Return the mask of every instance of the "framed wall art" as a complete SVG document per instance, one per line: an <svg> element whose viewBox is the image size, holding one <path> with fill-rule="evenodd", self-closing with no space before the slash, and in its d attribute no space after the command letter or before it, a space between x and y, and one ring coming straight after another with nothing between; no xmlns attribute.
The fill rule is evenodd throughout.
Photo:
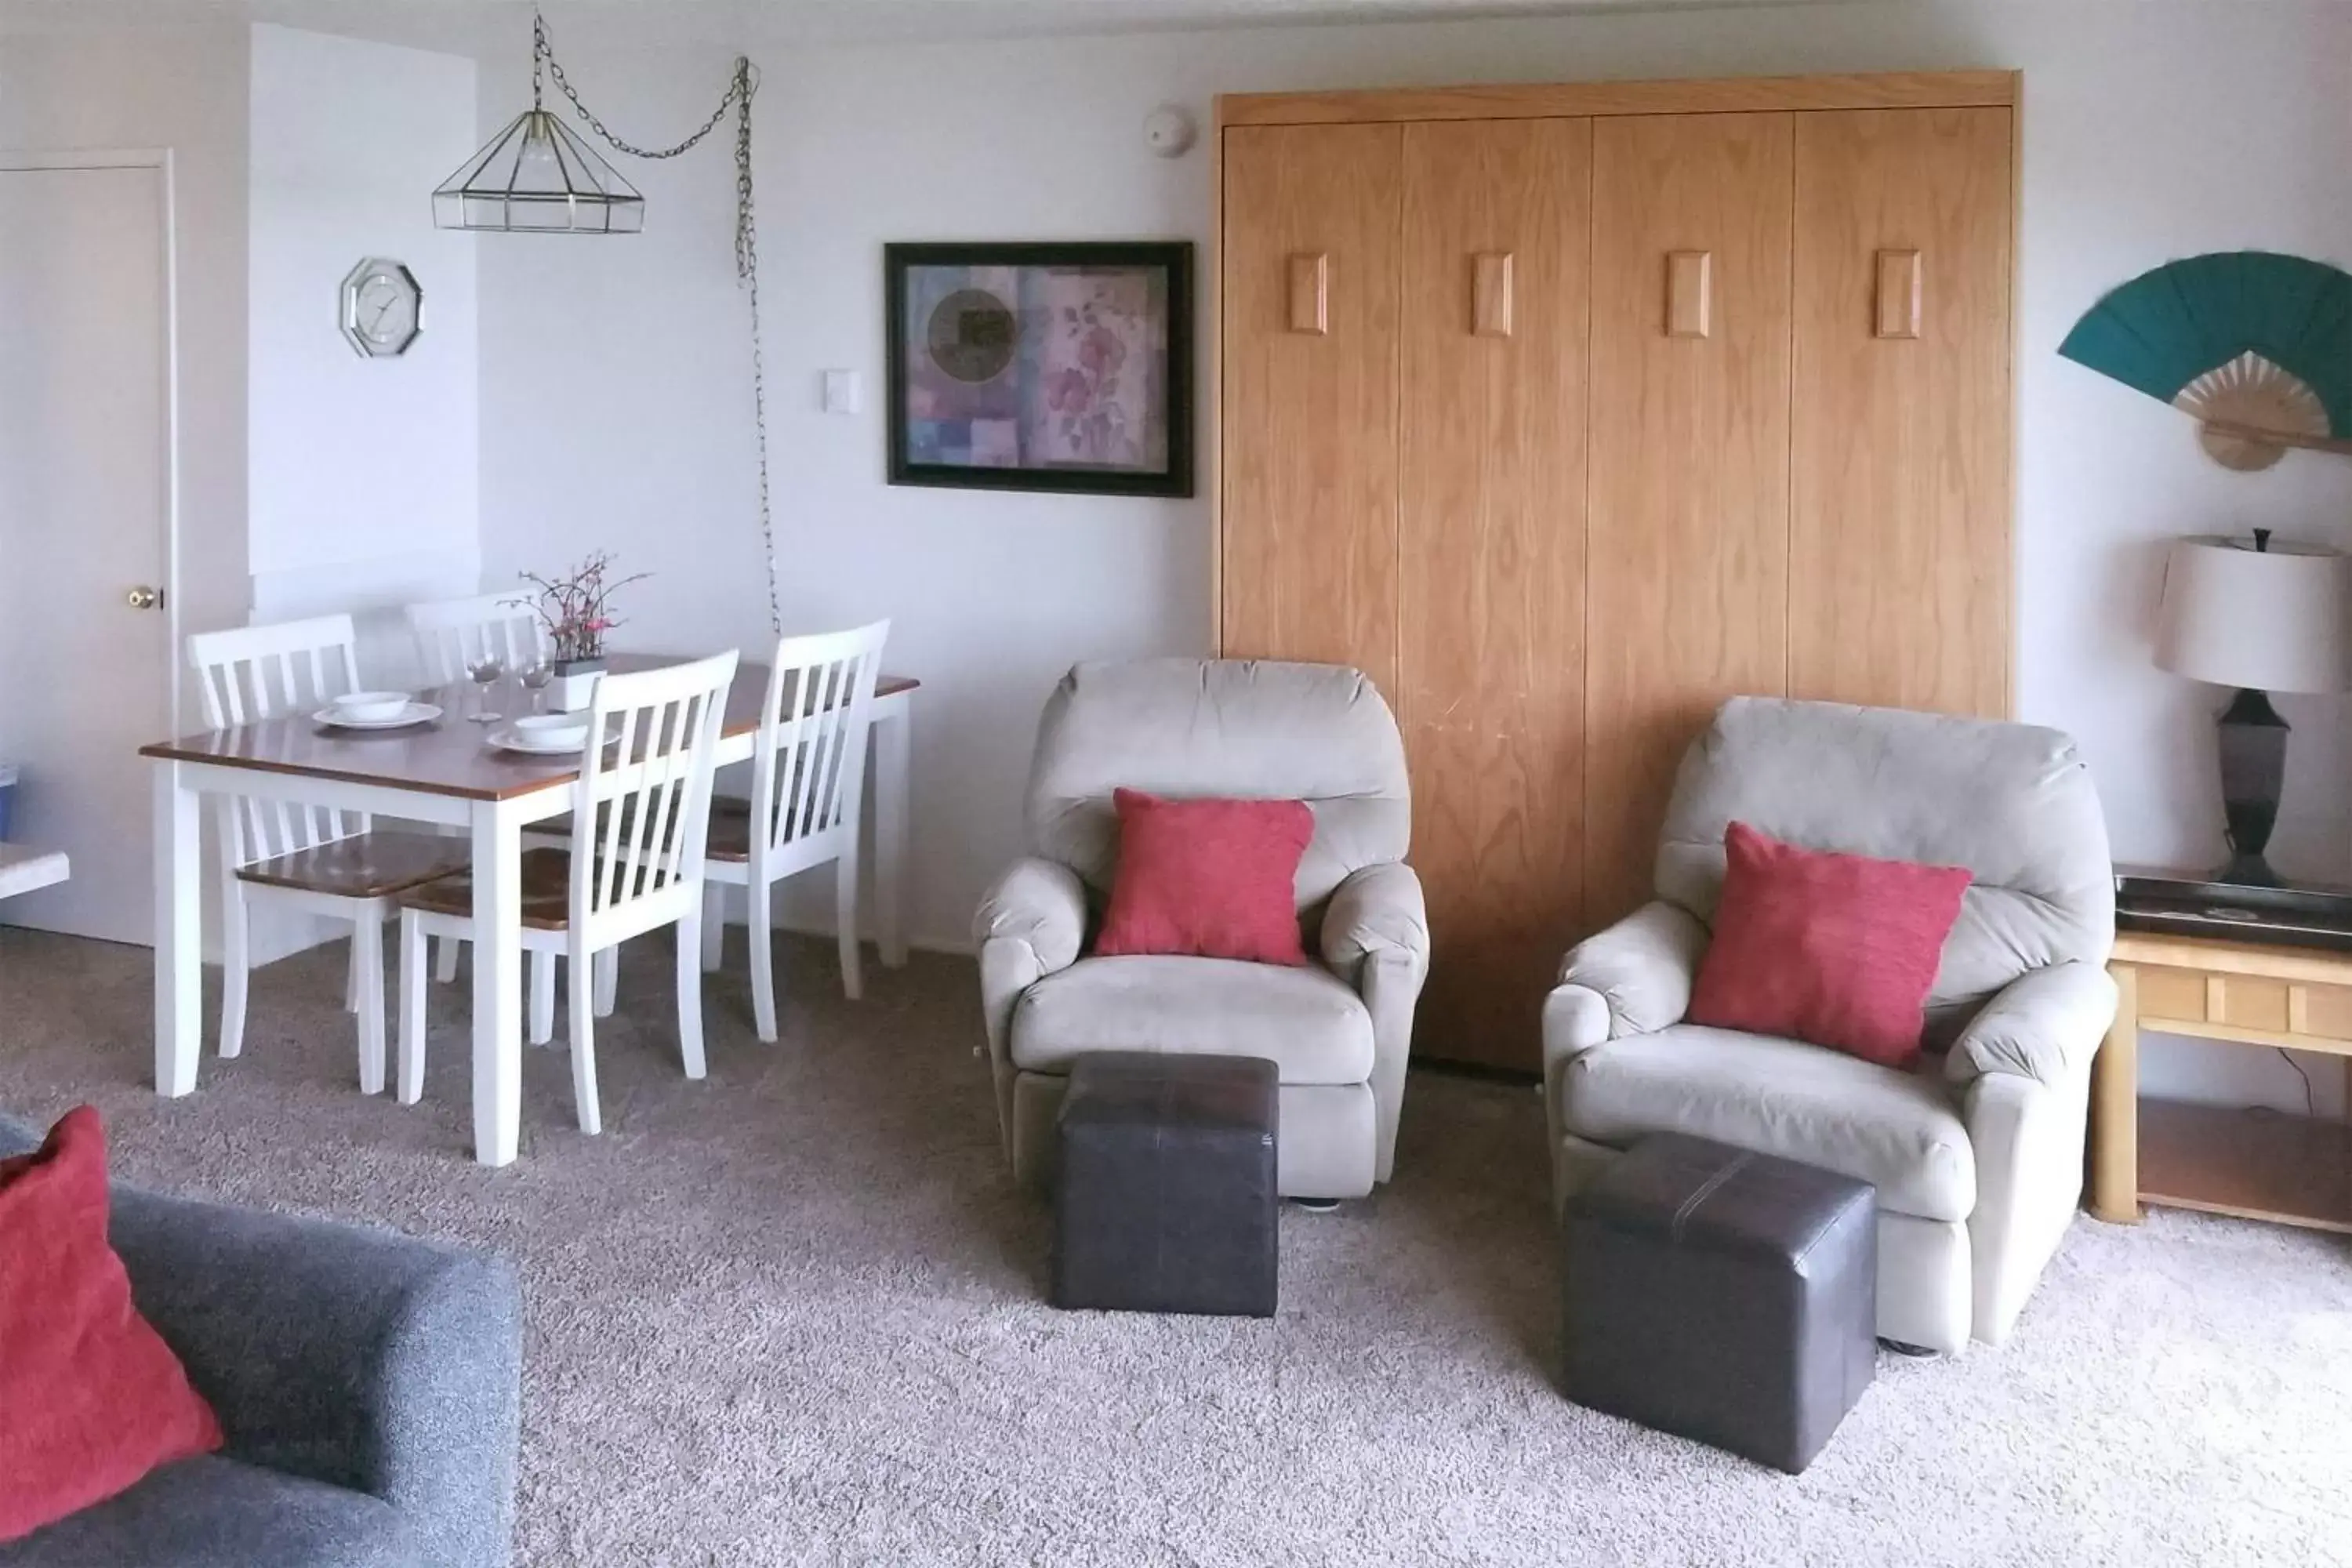
<svg viewBox="0 0 2352 1568"><path fill-rule="evenodd" d="M1175 497L1192 494L1192 247L1189 243L1055 243L892 244L885 247L887 327L889 481L896 484Z"/></svg>

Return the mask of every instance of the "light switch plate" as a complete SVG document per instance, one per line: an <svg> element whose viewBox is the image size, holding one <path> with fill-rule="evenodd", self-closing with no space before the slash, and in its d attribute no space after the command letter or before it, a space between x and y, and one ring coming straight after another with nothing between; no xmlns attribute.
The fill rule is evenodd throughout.
<svg viewBox="0 0 2352 1568"><path fill-rule="evenodd" d="M831 414L854 415L860 411L862 399L860 378L857 372L848 369L828 369L823 372L823 410Z"/></svg>

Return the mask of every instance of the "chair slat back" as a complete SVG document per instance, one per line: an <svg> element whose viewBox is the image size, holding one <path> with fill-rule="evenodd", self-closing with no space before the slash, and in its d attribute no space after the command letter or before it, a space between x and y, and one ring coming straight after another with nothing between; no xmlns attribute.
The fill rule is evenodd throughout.
<svg viewBox="0 0 2352 1568"><path fill-rule="evenodd" d="M638 673L604 676L597 683L591 709L588 749L574 801L571 874L571 917L577 931L592 919L611 919L639 900L698 886L701 879L716 753L727 697L740 656L731 651L693 663ZM606 746L596 742L608 733L615 739Z"/></svg>
<svg viewBox="0 0 2352 1568"><path fill-rule="evenodd" d="M310 713L343 692L360 689L354 624L347 614L191 635L187 640L188 659L195 672L207 723L216 730ZM221 812L225 844L232 867L296 851L368 831L367 815L236 796L224 798Z"/></svg>
<svg viewBox="0 0 2352 1568"><path fill-rule="evenodd" d="M754 762L754 847L774 855L857 826L875 688L890 623L885 619L850 631L781 638L775 651Z"/></svg>
<svg viewBox="0 0 2352 1568"><path fill-rule="evenodd" d="M435 685L449 685L467 679L469 667L486 657L497 658L511 674L544 654L544 637L530 595L515 591L407 605L405 613L426 679Z"/></svg>

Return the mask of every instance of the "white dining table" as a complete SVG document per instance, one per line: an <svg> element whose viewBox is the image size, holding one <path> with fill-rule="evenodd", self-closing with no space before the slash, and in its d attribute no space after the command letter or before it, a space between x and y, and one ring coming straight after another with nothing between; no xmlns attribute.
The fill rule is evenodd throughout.
<svg viewBox="0 0 2352 1568"><path fill-rule="evenodd" d="M476 943L473 970L473 1123L476 1157L485 1166L508 1164L519 1151L522 1013L520 854L525 827L572 810L577 760L521 757L489 748L481 729L458 715L454 698L445 717L415 729L374 733L332 729L294 714L141 747L152 763L155 860L154 1040L156 1089L163 1097L184 1097L196 1088L202 1036L202 796L212 793L365 813L464 830L470 837ZM914 679L884 675L872 705L874 914L880 957L893 968L906 963L903 916ZM768 677L767 666L741 664L726 706L717 762L722 766L752 759ZM651 655L614 656L615 670L658 668L679 660Z"/></svg>

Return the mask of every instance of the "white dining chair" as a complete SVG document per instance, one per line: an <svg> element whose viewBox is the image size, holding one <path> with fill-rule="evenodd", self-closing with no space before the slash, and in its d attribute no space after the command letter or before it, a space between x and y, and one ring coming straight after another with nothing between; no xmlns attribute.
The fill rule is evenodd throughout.
<svg viewBox="0 0 2352 1568"><path fill-rule="evenodd" d="M509 673L517 673L545 656L548 647L531 593L519 590L412 604L404 611L425 680L433 685L461 690L472 667L486 658L496 658ZM458 944L451 940L438 944L436 975L444 984L457 979Z"/></svg>
<svg viewBox="0 0 2352 1568"><path fill-rule="evenodd" d="M845 994L854 1001L863 994L857 910L863 789L874 691L890 623L886 619L853 630L781 638L775 648L754 753L752 795L748 802L723 797L714 803L707 875L711 904L702 931L704 968L720 966L722 929L716 908L721 885L745 888L755 1023L761 1041L778 1039L771 905L777 882L829 863L835 865L837 937Z"/></svg>
<svg viewBox="0 0 2352 1568"><path fill-rule="evenodd" d="M592 1136L602 1129L593 1056L595 962L630 938L676 924L678 1046L687 1078L705 1077L698 952L711 784L723 710L739 658L733 651L688 664L639 673L605 675L594 689L582 773L573 788L570 847L526 849L520 857L522 946L534 959L564 958L569 985L569 1028L577 1124ZM410 888L402 898L397 1093L402 1104L414 1104L421 1095L425 1058L425 939L477 940L470 872Z"/></svg>
<svg viewBox="0 0 2352 1568"><path fill-rule="evenodd" d="M367 814L224 795L215 800L222 863L224 993L218 1049L224 1058L240 1055L247 1012L251 910L269 905L328 916L352 924L344 1004L358 1014L359 1074L364 1093L381 1092L386 1074L383 933L394 894L464 866L468 845L423 831L376 828ZM359 689L353 623L349 616L338 616L194 635L186 642L208 725L219 729L289 716L297 721L340 693Z"/></svg>
<svg viewBox="0 0 2352 1568"><path fill-rule="evenodd" d="M425 679L434 685L451 685L467 679L469 668L486 657L497 658L509 672L517 672L545 654L545 639L530 593L521 590L410 605L404 611Z"/></svg>

